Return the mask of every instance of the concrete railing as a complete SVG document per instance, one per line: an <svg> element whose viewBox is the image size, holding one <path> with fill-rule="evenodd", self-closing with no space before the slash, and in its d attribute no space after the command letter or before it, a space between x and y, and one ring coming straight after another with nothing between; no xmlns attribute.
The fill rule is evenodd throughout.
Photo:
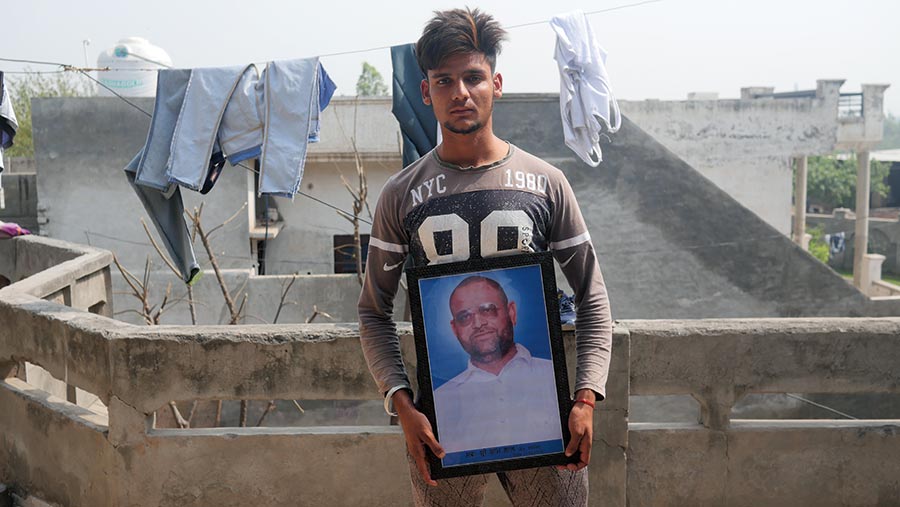
<svg viewBox="0 0 900 507"><path fill-rule="evenodd" d="M49 259L23 271L28 277L0 291L0 408L0 479L62 505L409 505L408 469L399 428L393 426L155 429L153 414L170 401L226 399L378 399L360 350L355 324L239 326L132 326L62 304L70 301L84 306L101 292L91 277L108 278L109 254L36 238L18 239L20 251L75 254L15 260ZM900 424L896 421L731 421L730 408L744 394L754 392L900 392L900 319L707 320L703 321L629 321L616 329L607 400L598 407L590 477L592 505L871 505L900 500ZM690 393L703 406L702 424L628 424L629 395ZM58 378L98 396L108 407L108 418L53 397L16 377L22 360L38 364ZM402 344L410 373L415 374L414 348L409 326L401 326ZM574 372L574 336L565 335L570 372ZM491 488L487 505L502 503L499 487Z"/></svg>

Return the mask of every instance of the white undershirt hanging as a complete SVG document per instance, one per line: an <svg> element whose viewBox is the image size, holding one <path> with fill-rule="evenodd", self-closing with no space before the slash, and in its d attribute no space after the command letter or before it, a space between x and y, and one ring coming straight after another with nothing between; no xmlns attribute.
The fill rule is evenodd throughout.
<svg viewBox="0 0 900 507"><path fill-rule="evenodd" d="M599 144L600 134L615 133L621 125L621 117L617 103L612 92L605 64L607 54L598 44L586 17L581 10L553 17L550 23L557 37L554 57L558 64L560 72L560 106L565 142L580 158L593 167L597 167L603 159Z"/></svg>

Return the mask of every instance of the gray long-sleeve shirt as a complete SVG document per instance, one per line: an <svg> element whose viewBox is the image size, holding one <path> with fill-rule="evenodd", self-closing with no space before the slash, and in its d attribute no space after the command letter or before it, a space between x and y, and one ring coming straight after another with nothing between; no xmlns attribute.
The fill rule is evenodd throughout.
<svg viewBox="0 0 900 507"><path fill-rule="evenodd" d="M589 388L603 397L608 373L612 336L612 323L606 290L587 228L569 183L561 171L540 159L510 145L509 154L502 160L487 166L466 169L441 161L434 150L395 175L386 184L377 203L370 239L364 284L358 304L361 342L368 365L380 391L385 394L393 387L410 384L402 361L399 339L392 316L393 301L407 256L417 266L516 253L524 242L533 251L552 251L574 292L577 311L576 345L577 363L575 390Z"/></svg>

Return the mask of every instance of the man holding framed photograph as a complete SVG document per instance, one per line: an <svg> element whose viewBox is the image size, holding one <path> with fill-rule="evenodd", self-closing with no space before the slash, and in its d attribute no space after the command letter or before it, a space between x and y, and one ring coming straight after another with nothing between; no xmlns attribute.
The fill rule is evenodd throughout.
<svg viewBox="0 0 900 507"><path fill-rule="evenodd" d="M567 420L571 437L564 451L579 461L563 466L499 472L501 483L514 504L529 504L538 497L553 505L587 505L587 467L593 438L593 407L604 395L611 348L612 326L607 295L588 230L567 179L559 170L494 135L492 125L493 102L502 95L503 76L494 70L504 31L492 17L477 10L453 10L435 13L416 45L417 60L428 78L421 83L423 102L432 106L441 129L442 141L438 147L392 177L386 184L377 203L370 239L365 280L359 303L361 341L368 365L389 409L393 405L403 428L410 460L415 505L481 505L487 482L486 476L478 475L432 480L426 457L426 447L440 459L446 455L427 418L414 404L412 389L402 362L399 340L391 312L403 265L409 256L414 267L551 250L574 292L577 311L575 403Z"/></svg>

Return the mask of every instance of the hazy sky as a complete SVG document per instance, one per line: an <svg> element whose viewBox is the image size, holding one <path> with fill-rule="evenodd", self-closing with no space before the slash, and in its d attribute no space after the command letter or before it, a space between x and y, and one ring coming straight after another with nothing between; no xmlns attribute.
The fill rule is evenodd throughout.
<svg viewBox="0 0 900 507"><path fill-rule="evenodd" d="M609 52L608 67L614 91L620 99L684 99L690 91L714 91L724 98L737 97L742 86L775 86L778 91L815 88L816 78L846 78L842 91L858 91L860 83L892 83L886 94L886 109L900 116L900 0L664 0L589 17L602 46ZM90 39L88 63L95 66L97 55L125 36L143 36L168 52L177 67L236 65L248 62L319 55L413 42L434 9L464 6L465 2L381 1L317 1L313 2L158 0L142 2L87 0L76 2L29 0L13 3L5 9L3 57L37 59L84 65L82 39ZM512 29L497 69L504 74L506 92L558 92L559 77L553 56L554 38L548 24ZM638 0L556 0L543 2L523 1L470 1L467 5L482 7L507 26L550 19L554 14L576 9L592 11L633 3ZM323 58L323 64L339 86L338 93L352 96L363 60L375 64L389 84L391 69L388 49ZM23 65L0 62L0 70L21 70Z"/></svg>

